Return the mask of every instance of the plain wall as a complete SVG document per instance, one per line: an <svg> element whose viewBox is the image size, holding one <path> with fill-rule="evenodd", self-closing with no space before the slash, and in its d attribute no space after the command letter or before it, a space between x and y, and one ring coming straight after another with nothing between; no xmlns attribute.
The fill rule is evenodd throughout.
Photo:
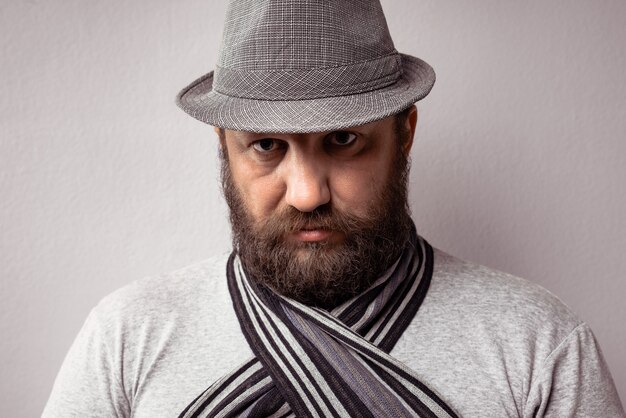
<svg viewBox="0 0 626 418"><path fill-rule="evenodd" d="M225 8L224 1L170 0L133 1L31 0L0 3L0 354L3 362L0 386L0 416L26 417L39 416L65 354L90 309L105 294L137 278L171 270L229 249L229 228L217 181L216 140L211 129L178 111L173 98L184 85L211 69L215 62ZM625 323L626 219L626 141L626 2L617 0L485 1L480 2L387 0L383 4L397 49L426 59L439 75L432 94L419 104L420 115L411 174L411 203L418 230L433 244L453 254L536 281L557 295L592 326L602 347L622 398L626 400Z"/></svg>

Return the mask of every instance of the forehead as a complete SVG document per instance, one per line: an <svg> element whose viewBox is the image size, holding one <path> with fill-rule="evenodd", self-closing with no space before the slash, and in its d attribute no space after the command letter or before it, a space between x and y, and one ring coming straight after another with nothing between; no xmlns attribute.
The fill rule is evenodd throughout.
<svg viewBox="0 0 626 418"><path fill-rule="evenodd" d="M314 132L308 133L258 132L238 131L218 128L223 136L226 131L229 137L236 139L273 138L286 138L298 140L302 140L314 138L323 138L333 132L343 131L366 135L377 135L390 133L394 130L395 122L395 115L393 115L370 123L343 128L329 131Z"/></svg>

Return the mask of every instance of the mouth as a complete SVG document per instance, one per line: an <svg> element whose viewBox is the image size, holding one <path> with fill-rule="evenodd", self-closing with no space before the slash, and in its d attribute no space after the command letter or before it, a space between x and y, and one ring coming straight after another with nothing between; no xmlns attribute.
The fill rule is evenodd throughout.
<svg viewBox="0 0 626 418"><path fill-rule="evenodd" d="M320 228L302 228L304 229L295 230L289 234L290 238L296 241L301 242L308 242L312 243L317 242L326 242L331 241L334 236L338 235L338 232L332 230Z"/></svg>

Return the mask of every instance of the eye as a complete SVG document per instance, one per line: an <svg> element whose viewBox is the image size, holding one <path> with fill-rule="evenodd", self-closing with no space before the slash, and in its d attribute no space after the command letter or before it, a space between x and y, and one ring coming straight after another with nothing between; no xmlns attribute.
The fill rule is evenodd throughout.
<svg viewBox="0 0 626 418"><path fill-rule="evenodd" d="M278 147L277 141L273 139L268 138L264 138L256 141L252 144L252 147L257 151L261 153L267 153L276 150Z"/></svg>
<svg viewBox="0 0 626 418"><path fill-rule="evenodd" d="M330 134L327 138L327 140L330 145L341 146L347 146L352 144L356 141L357 137L356 135L350 132L342 131L338 131Z"/></svg>

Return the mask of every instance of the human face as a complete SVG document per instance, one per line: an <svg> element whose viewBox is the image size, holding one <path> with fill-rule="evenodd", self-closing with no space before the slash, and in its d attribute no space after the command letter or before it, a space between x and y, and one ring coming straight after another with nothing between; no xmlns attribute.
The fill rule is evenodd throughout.
<svg viewBox="0 0 626 418"><path fill-rule="evenodd" d="M416 115L413 107L399 128L395 117L341 131L306 134L258 134L230 131L221 136L224 192L230 208L234 243L247 270L256 280L269 285L279 292L303 301L319 305L331 305L357 292L397 257L405 241L410 222L406 206L406 184L407 154L410 148Z"/></svg>

